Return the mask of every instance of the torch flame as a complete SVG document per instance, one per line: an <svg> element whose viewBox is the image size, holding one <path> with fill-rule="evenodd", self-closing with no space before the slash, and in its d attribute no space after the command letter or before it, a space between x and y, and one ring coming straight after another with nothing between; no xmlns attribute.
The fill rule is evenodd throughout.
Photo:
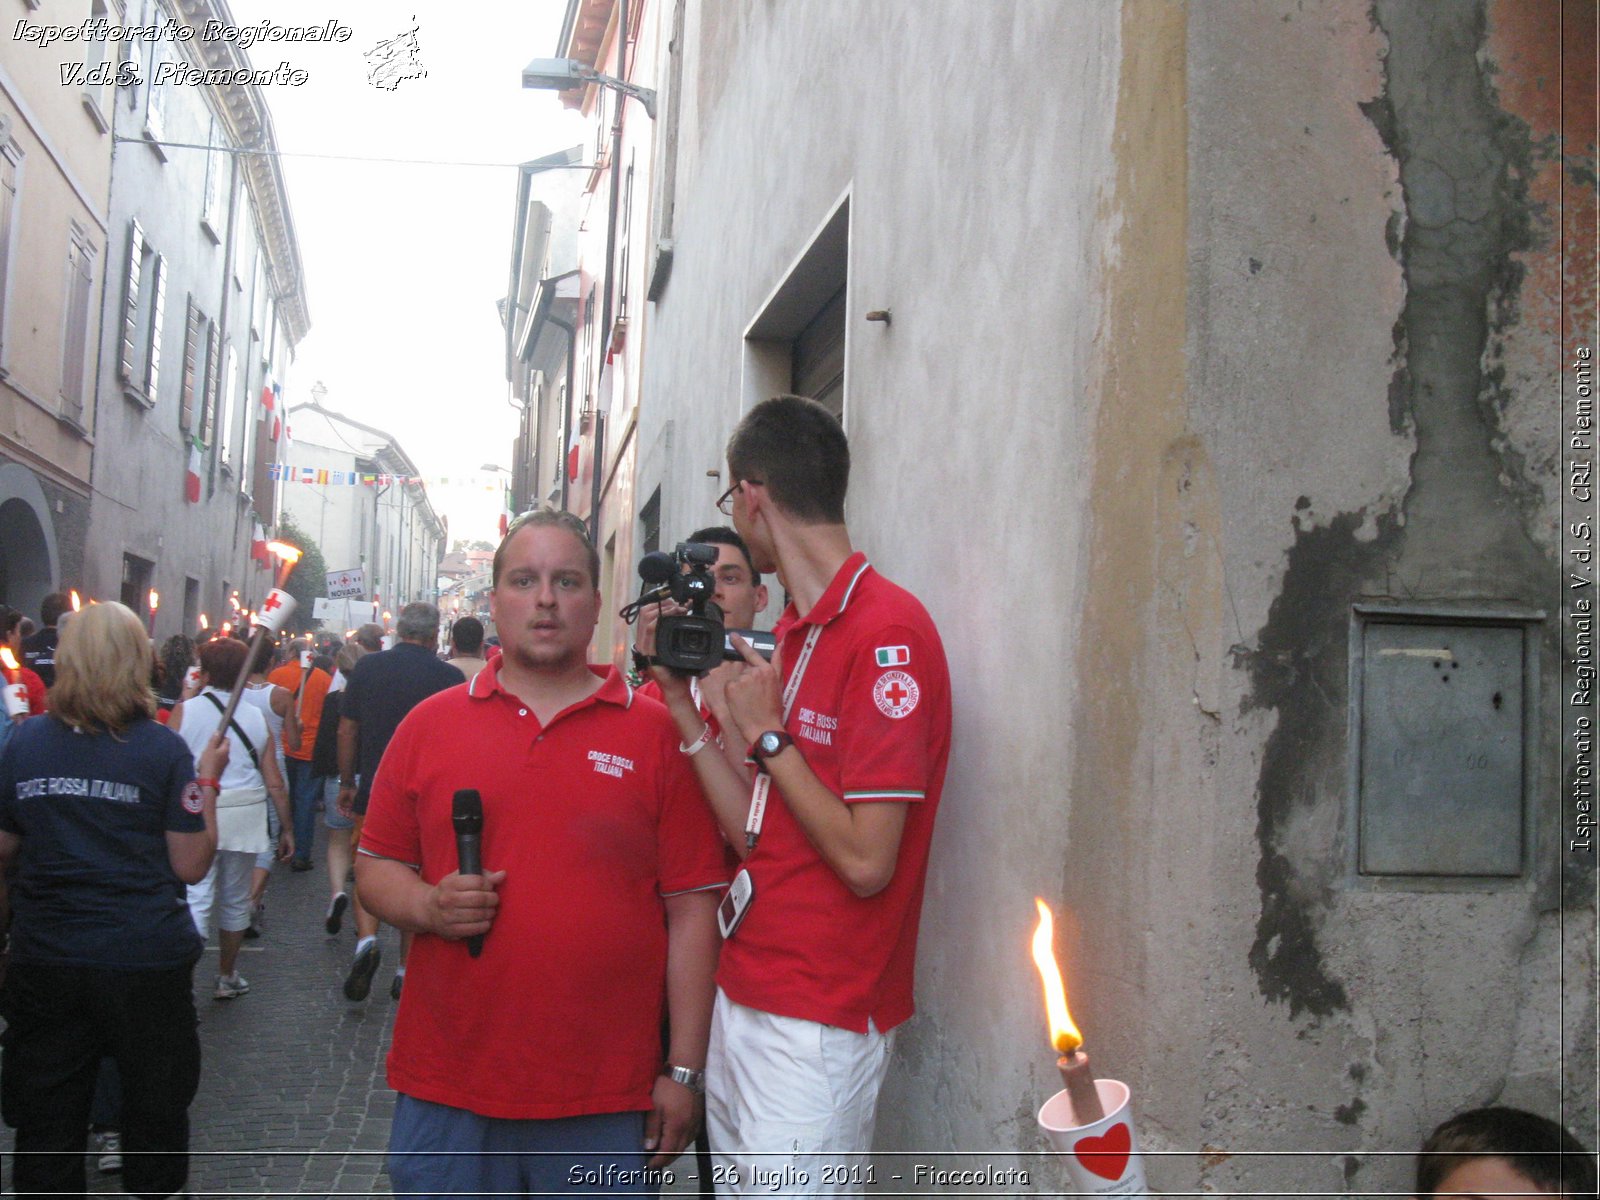
<svg viewBox="0 0 1600 1200"><path fill-rule="evenodd" d="M70 593L70 599L72 608L75 613L81 611L81 600L78 592L74 588Z"/></svg>
<svg viewBox="0 0 1600 1200"><path fill-rule="evenodd" d="M302 551L298 548L284 542L272 541L267 544L267 550L284 562L290 564L297 563L302 556Z"/></svg>
<svg viewBox="0 0 1600 1200"><path fill-rule="evenodd" d="M203 631L209 630L209 617L203 612L199 614L199 628Z"/></svg>
<svg viewBox="0 0 1600 1200"><path fill-rule="evenodd" d="M149 609L153 612L157 610L159 606L159 594L157 590L153 588L149 590L148 599Z"/></svg>
<svg viewBox="0 0 1600 1200"><path fill-rule="evenodd" d="M1039 920L1032 941L1032 955L1042 981L1052 1045L1062 1054L1071 1053L1083 1044L1083 1037L1073 1022L1068 1010L1063 983L1053 948L1053 914L1044 901L1036 898Z"/></svg>
<svg viewBox="0 0 1600 1200"><path fill-rule="evenodd" d="M11 649L8 645L7 647L0 647L0 664L3 664L6 669L13 672L20 669L20 665Z"/></svg>

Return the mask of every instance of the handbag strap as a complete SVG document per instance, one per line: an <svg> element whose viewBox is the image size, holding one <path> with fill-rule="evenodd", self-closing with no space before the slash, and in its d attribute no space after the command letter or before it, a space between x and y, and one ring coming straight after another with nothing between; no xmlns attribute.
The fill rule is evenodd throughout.
<svg viewBox="0 0 1600 1200"><path fill-rule="evenodd" d="M261 774L261 764L257 751L235 717L229 717L229 725L233 732L237 734L258 774ZM219 713L227 711L225 706L213 692L202 693L217 709Z"/></svg>

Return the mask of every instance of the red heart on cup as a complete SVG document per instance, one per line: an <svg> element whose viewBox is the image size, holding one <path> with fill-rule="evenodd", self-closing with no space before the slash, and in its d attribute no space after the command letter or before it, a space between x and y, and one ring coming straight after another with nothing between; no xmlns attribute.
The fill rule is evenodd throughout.
<svg viewBox="0 0 1600 1200"><path fill-rule="evenodd" d="M1131 1151L1131 1134L1128 1124L1119 1123L1109 1128L1102 1136L1081 1138L1074 1147L1074 1153L1085 1169L1096 1175L1111 1181L1119 1180L1124 1173Z"/></svg>

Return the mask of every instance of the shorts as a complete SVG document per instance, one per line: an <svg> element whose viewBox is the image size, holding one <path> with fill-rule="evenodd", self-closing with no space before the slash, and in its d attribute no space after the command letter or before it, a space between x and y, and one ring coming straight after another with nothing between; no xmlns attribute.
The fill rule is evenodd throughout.
<svg viewBox="0 0 1600 1200"><path fill-rule="evenodd" d="M612 1113L539 1120L490 1118L461 1109L400 1094L397 1098L386 1165L395 1194L416 1197L526 1195L573 1193L599 1200L615 1196L656 1195L663 1175L647 1169L642 1143L645 1114L641 1112Z"/></svg>
<svg viewBox="0 0 1600 1200"><path fill-rule="evenodd" d="M354 820L340 815L337 806L337 800L340 788L337 777L330 777L325 781L323 798L324 812L324 823L326 828L334 830L352 829L355 824Z"/></svg>

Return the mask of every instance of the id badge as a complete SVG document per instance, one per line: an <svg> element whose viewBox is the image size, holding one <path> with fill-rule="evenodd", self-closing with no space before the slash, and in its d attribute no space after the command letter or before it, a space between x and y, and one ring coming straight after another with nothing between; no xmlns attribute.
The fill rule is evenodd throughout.
<svg viewBox="0 0 1600 1200"><path fill-rule="evenodd" d="M733 936L748 912L754 900L754 887L753 878L746 869L741 869L734 878L717 910L718 923L722 936L725 940Z"/></svg>

